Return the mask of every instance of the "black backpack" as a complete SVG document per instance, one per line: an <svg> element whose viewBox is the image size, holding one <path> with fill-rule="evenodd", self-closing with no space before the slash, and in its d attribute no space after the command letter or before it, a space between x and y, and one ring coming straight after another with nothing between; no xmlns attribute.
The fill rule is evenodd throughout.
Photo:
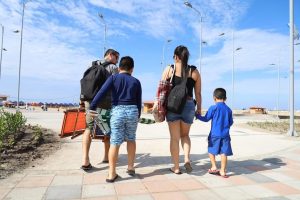
<svg viewBox="0 0 300 200"><path fill-rule="evenodd" d="M80 100L84 101L88 101L93 100L93 99L104 83L108 77L109 75L108 71L104 68L108 65L112 63L104 61L106 62L100 63L102 62L98 60L92 62L92 66L87 69L84 73L83 77L80 81L81 89Z"/></svg>
<svg viewBox="0 0 300 200"><path fill-rule="evenodd" d="M186 101L188 93L188 90L186 86L187 80L187 74L185 71L185 75L183 72L182 75L182 79L180 83L180 84L174 86L171 90L168 97L167 106L167 110L174 113L179 114L181 114L184 108ZM175 76L175 72L174 75L172 76ZM175 66L174 69L175 71Z"/></svg>

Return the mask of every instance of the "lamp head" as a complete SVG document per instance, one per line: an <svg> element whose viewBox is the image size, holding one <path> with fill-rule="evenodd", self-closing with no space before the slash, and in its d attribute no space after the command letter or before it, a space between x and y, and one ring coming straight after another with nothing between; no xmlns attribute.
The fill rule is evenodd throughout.
<svg viewBox="0 0 300 200"><path fill-rule="evenodd" d="M192 8L192 4L187 1L185 1L184 4L188 7Z"/></svg>

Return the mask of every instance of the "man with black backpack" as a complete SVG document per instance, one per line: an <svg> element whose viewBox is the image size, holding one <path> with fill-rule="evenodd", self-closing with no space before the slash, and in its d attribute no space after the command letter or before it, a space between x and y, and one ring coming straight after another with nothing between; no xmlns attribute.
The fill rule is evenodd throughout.
<svg viewBox="0 0 300 200"><path fill-rule="evenodd" d="M81 93L80 98L81 102L80 105L85 107L86 113L86 128L83 134L82 141L82 164L81 169L86 171L92 169L92 166L90 162L89 155L89 151L91 143L92 137L91 139L91 134L93 131L94 125L94 121L92 117L87 113L90 108L90 104L96 94L106 80L110 75L118 73L118 68L116 65L118 62L119 56L119 52L113 49L108 49L105 53L103 60L93 61L92 66L87 69L84 74L80 82L81 84ZM98 108L104 110L111 110L111 93L108 93L104 99L98 104ZM104 139L104 154L103 163L108 163L108 159L109 141Z"/></svg>

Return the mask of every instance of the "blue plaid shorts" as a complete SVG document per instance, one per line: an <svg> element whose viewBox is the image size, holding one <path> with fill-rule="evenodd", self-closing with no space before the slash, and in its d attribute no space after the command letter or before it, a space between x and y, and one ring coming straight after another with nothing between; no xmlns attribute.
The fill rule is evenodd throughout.
<svg viewBox="0 0 300 200"><path fill-rule="evenodd" d="M138 109L136 105L117 105L112 108L111 112L111 116L110 123L111 129L110 144L113 145L120 145L125 141L135 141L136 137L136 133L138 121L139 120L138 118L139 114Z"/></svg>

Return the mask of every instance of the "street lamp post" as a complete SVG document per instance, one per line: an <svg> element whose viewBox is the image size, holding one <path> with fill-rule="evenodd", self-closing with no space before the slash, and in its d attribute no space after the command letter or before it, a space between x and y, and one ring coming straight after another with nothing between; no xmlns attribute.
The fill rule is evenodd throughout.
<svg viewBox="0 0 300 200"><path fill-rule="evenodd" d="M280 89L280 64L277 64L277 66L277 85L278 83L277 88L278 86L277 91L278 89L277 94L277 106L276 104L277 110L277 119L279 119L279 103ZM269 64L275 66L276 64L272 63L273 64Z"/></svg>
<svg viewBox="0 0 300 200"><path fill-rule="evenodd" d="M21 32L20 46L19 63L19 68L18 83L18 87L17 104L17 111L19 111L19 107L20 93L20 83L21 73L22 57L22 49L23 33L23 28L24 20L25 4L28 3L24 0L23 0L22 5L22 15Z"/></svg>
<svg viewBox="0 0 300 200"><path fill-rule="evenodd" d="M199 60L199 70L201 75L202 65L202 26L203 18L202 14L198 9L194 8L190 2L186 1L183 3L188 7L193 9L200 17L200 39L199 48L200 46L199 55L200 53L199 57L200 55Z"/></svg>
<svg viewBox="0 0 300 200"><path fill-rule="evenodd" d="M234 42L235 40L234 35L234 31L232 31L232 104L231 106L233 111L234 107L234 100L235 94L234 96L235 90L235 52L240 50L243 48L241 47L235 48L235 44ZM225 33L221 33L221 34L218 35L221 36L225 35Z"/></svg>
<svg viewBox="0 0 300 200"><path fill-rule="evenodd" d="M1 75L2 63L2 55L4 48L3 50L3 45L4 31L4 26L1 24L0 23L2 32L2 36L1 39L2 37L1 42L1 46L0 61L0 77L1 79Z"/></svg>
<svg viewBox="0 0 300 200"><path fill-rule="evenodd" d="M294 31L294 0L290 0L289 3L289 9L290 27L290 95L289 99L290 115L290 127L288 132L287 135L292 136L297 136L296 130L294 128L294 42L295 38Z"/></svg>
<svg viewBox="0 0 300 200"><path fill-rule="evenodd" d="M106 41L107 29L107 25L105 19L104 21L104 16L100 13L98 13L99 19L100 17L102 24L103 22L104 28L104 43L103 47L104 45L103 50L103 56L105 54L106 50Z"/></svg>
<svg viewBox="0 0 300 200"><path fill-rule="evenodd" d="M166 45L172 41L173 40L167 39L164 44L163 46L162 53L162 57L161 66L162 70L165 65L165 49Z"/></svg>

